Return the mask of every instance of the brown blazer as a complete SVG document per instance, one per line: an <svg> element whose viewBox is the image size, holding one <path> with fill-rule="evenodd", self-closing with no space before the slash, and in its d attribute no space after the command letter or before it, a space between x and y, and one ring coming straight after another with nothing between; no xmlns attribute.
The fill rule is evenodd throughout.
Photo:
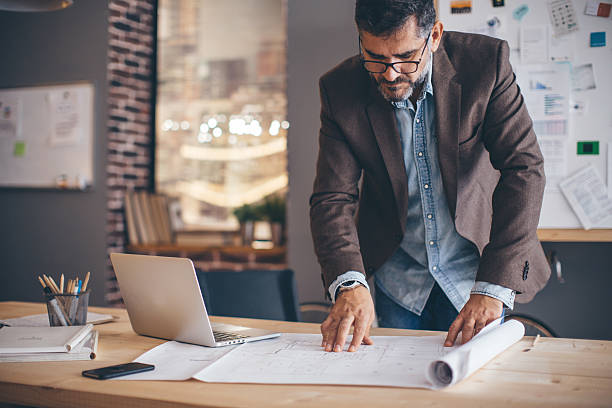
<svg viewBox="0 0 612 408"><path fill-rule="evenodd" d="M445 31L439 49L434 53L432 80L434 92L441 173L448 204L458 233L475 244L481 256L476 279L517 290L517 302L527 302L547 283L550 270L536 234L545 183L543 160L529 116L509 61L509 50L507 42L484 36ZM325 288L338 276L350 270L359 271L369 276L388 259L398 247L405 232L408 196L419 191L409 191L398 130L392 107L380 94L374 82L355 56L346 60L320 78L321 122L317 171L310 203L311 230Z"/></svg>

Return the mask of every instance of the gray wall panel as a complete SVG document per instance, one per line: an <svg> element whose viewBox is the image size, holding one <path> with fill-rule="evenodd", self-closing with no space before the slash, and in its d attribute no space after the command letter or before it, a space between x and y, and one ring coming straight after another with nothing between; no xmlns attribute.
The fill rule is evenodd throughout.
<svg viewBox="0 0 612 408"><path fill-rule="evenodd" d="M56 276L63 272L67 277L82 276L88 271L93 273L91 304L103 306L106 263L105 227L106 223L106 183L105 168L106 146L106 118L107 20L108 6L105 0L79 0L71 7L61 11L42 13L24 13L0 12L0 33L3 39L0 43L0 87L30 86L75 81L92 81L95 86L94 159L95 185L93 191L84 193L0 188L0 300L17 300L38 301L42 299L41 288L36 279L37 275L44 273Z"/></svg>

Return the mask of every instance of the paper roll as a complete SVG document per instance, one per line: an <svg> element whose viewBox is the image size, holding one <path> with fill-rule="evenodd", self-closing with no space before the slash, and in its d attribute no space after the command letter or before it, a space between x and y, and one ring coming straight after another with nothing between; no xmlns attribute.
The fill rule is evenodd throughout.
<svg viewBox="0 0 612 408"><path fill-rule="evenodd" d="M509 320L499 325L499 319L488 325L470 341L450 352L440 360L433 361L428 368L426 375L434 390L450 386L465 379L493 358L524 337L525 329L521 322L514 320Z"/></svg>

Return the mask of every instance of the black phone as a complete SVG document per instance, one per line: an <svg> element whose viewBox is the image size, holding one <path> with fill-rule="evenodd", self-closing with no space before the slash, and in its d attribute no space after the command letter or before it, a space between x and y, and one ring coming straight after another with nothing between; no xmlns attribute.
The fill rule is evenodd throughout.
<svg viewBox="0 0 612 408"><path fill-rule="evenodd" d="M114 378L131 374L149 371L153 370L155 367L154 365L135 362L127 363L116 365L90 370L86 370L82 372L83 376L101 380L106 379Z"/></svg>

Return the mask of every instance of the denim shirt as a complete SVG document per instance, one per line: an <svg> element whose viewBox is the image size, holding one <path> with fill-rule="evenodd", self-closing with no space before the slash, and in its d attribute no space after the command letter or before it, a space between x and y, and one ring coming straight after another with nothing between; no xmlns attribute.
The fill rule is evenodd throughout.
<svg viewBox="0 0 612 408"><path fill-rule="evenodd" d="M404 308L418 315L422 312L436 281L459 312L468 300L471 293L485 294L501 301L508 307L513 307L515 293L511 289L485 282L475 282L480 257L475 245L458 234L451 216L444 191L438 157L438 143L435 126L435 104L430 70L427 80L415 107L409 99L393 104L401 140L409 192L406 231L398 249L374 274L377 286ZM345 282L356 281L367 287L363 274L350 270L336 279L329 287L330 294L334 301L337 287Z"/></svg>

